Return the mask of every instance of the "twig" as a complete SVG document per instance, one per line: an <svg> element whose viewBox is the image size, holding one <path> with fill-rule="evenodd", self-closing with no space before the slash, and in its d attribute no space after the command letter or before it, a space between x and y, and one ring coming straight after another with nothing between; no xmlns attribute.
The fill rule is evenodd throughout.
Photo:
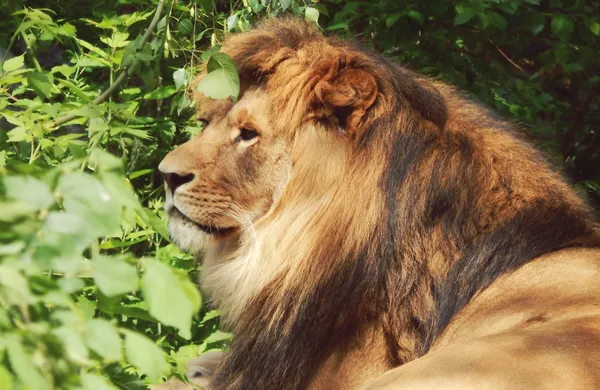
<svg viewBox="0 0 600 390"><path fill-rule="evenodd" d="M119 86L126 80L129 73L136 67L136 63L132 62L129 68L123 69L119 75L109 87L101 94L92 101L92 104L96 105L103 102L118 89ZM139 45L140 48L144 46L148 40L157 24L161 15L164 2L164 0L160 0L157 6L154 16ZM53 127L61 125L78 117L76 114L70 114L57 119L54 123Z"/></svg>
<svg viewBox="0 0 600 390"><path fill-rule="evenodd" d="M488 39L488 40L504 58L511 64L519 70L528 76L529 76L528 72L526 71L520 66L516 63L503 52L491 39Z"/></svg>

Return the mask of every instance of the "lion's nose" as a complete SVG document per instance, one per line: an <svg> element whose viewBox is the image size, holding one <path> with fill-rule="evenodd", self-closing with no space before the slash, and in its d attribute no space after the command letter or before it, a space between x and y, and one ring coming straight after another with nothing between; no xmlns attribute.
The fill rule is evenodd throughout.
<svg viewBox="0 0 600 390"><path fill-rule="evenodd" d="M159 165L159 170L163 178L167 184L171 192L174 193L176 189L182 185L192 181L194 178L194 174L190 173L171 172L162 164Z"/></svg>

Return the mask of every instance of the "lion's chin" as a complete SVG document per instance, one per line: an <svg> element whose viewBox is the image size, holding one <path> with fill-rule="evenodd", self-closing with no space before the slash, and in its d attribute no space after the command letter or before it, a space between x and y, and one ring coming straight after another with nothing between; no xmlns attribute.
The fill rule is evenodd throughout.
<svg viewBox="0 0 600 390"><path fill-rule="evenodd" d="M175 217L169 217L168 230L172 241L181 249L195 255L201 253L209 239L210 234L202 230L192 222Z"/></svg>
<svg viewBox="0 0 600 390"><path fill-rule="evenodd" d="M174 207L168 211L169 219L168 226L169 234L173 242L181 249L189 252L193 254L197 254L202 251L205 246L208 242L210 238L221 238L229 236L236 231L237 227L218 227L200 224L190 219L180 212L177 208Z"/></svg>

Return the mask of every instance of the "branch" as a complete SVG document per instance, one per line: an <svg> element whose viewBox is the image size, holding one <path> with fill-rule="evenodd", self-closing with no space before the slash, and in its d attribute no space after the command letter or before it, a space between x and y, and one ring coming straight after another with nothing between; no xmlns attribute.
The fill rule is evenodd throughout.
<svg viewBox="0 0 600 390"><path fill-rule="evenodd" d="M129 68L124 68L119 75L109 87L101 94L92 101L92 104L97 105L103 102L109 98L127 78L127 75L133 71L137 65L138 62L132 61ZM164 2L164 0L159 0L154 16L149 26L145 32L140 42L138 47L142 48L147 42L158 22L161 15ZM57 119L54 123L52 127L59 126L72 120L79 116L75 114L70 114Z"/></svg>
<svg viewBox="0 0 600 390"><path fill-rule="evenodd" d="M529 76L528 72L526 71L520 66L516 63L501 50L491 39L487 39L495 48L501 55L504 58L512 65L520 71L524 73L525 75Z"/></svg>

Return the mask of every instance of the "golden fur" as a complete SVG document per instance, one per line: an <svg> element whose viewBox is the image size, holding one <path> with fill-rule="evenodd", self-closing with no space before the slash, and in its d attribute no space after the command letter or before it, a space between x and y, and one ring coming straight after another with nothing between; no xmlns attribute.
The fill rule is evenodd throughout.
<svg viewBox="0 0 600 390"><path fill-rule="evenodd" d="M166 181L170 233L180 246L196 253L205 248L201 285L223 314L224 325L235 331L236 337L210 385L212 389L357 388L374 379L370 388L393 388L430 383L432 372L444 383L455 380L457 388L479 384L470 374L456 379L447 363L458 343L479 342L481 359L493 361L497 344L486 344L486 337L522 326L506 322L503 311L515 306L516 323L555 314L538 301L523 300L539 287L518 276L552 263L541 261L554 253L572 253L576 262L579 247L600 248L600 230L592 212L536 150L522 140L510 126L445 84L422 77L376 55L321 34L306 23L291 19L270 20L251 31L229 37L221 49L236 62L243 86L239 101L212 101L197 93L198 117L208 123L202 134L171 152L159 167ZM489 316L478 318L477 309L495 304L494 291L515 291L515 302L490 309ZM562 263L538 282L542 286L556 278L572 284L568 276L577 270ZM580 298L600 306L600 290L584 286ZM490 366L489 378L517 378L514 365L505 372ZM587 266L597 272L600 251L589 250L585 256ZM600 384L600 361L589 365L589 383ZM587 342L600 342L598 319L594 316ZM521 283L513 289L502 286L514 277ZM559 310L578 310L577 299ZM523 347L510 351L525 356L532 351ZM469 354L457 350L456 365Z"/></svg>

